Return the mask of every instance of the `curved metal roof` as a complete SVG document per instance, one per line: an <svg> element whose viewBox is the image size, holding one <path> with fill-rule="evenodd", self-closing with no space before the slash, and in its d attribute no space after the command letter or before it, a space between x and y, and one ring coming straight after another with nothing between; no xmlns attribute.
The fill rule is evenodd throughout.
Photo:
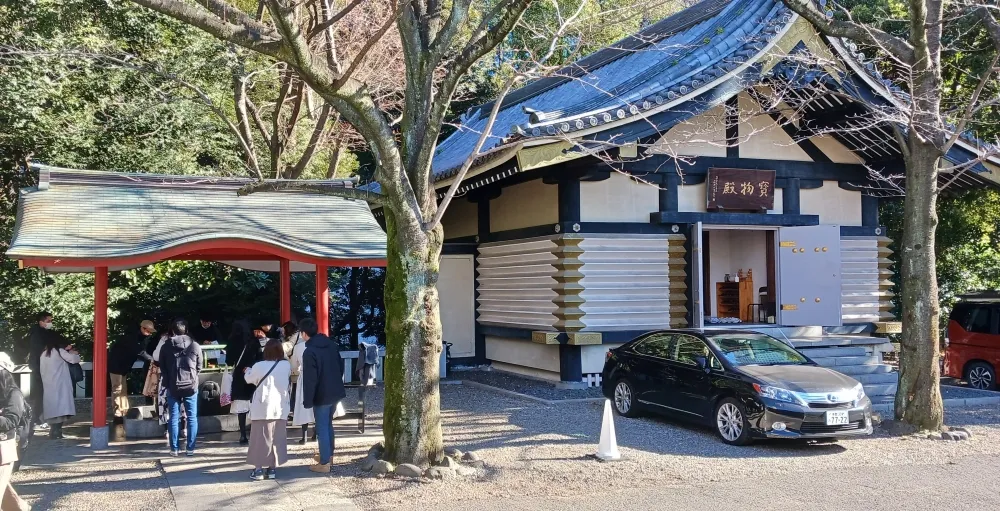
<svg viewBox="0 0 1000 511"><path fill-rule="evenodd" d="M240 198L235 191L251 181L241 179L86 171L39 167L39 186L21 190L14 235L6 257L55 271L91 271L95 265L121 269L172 258L222 260L234 265L267 270L281 258L298 262L292 269L311 272L315 264L383 266L386 255L386 236L365 201L299 191L256 193ZM344 187L353 185L347 181L328 181L321 184ZM246 265L237 256L246 256Z"/></svg>

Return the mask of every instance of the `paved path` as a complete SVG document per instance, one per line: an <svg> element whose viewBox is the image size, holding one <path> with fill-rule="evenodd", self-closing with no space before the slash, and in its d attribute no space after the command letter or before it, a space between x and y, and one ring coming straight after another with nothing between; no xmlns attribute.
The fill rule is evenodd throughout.
<svg viewBox="0 0 1000 511"><path fill-rule="evenodd" d="M15 488L37 509L102 510L120 508L123 501L130 510L165 510L188 511L215 510L308 510L357 511L357 507L337 489L331 476L313 473L308 470L313 450L311 446L289 445L290 463L279 468L277 480L252 481L248 478L250 467L245 464L246 448L236 444L237 434L200 436L196 457L167 456L165 441L159 439L134 442L129 445L117 445L106 451L91 451L82 435L55 442L43 437L36 440L20 472L14 476ZM359 442L366 447L377 440L366 434L365 438L340 439L340 444L348 445Z"/></svg>

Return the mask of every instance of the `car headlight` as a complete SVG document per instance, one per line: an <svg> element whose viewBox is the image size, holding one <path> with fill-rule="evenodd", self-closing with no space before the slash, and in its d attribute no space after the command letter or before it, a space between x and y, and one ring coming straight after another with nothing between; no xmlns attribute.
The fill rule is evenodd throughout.
<svg viewBox="0 0 1000 511"><path fill-rule="evenodd" d="M797 404L806 404L794 392L781 388L777 387L760 385L755 383L753 387L760 395L774 400Z"/></svg>
<svg viewBox="0 0 1000 511"><path fill-rule="evenodd" d="M866 395L862 384L859 383L856 388L856 401L860 401L864 399L865 395Z"/></svg>

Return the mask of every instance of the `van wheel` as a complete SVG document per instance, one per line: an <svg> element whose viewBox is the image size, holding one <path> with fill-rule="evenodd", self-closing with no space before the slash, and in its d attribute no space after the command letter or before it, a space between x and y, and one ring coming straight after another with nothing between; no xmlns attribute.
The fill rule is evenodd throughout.
<svg viewBox="0 0 1000 511"><path fill-rule="evenodd" d="M970 387L983 390L996 390L996 376L995 369L990 364L983 362L973 362L966 367L965 374L965 379Z"/></svg>

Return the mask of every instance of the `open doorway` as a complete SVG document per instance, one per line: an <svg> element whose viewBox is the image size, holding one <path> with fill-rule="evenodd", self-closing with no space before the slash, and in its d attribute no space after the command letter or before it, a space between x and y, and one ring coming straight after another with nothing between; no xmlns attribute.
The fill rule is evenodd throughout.
<svg viewBox="0 0 1000 511"><path fill-rule="evenodd" d="M702 235L703 258L702 263L702 302L705 325L732 324L767 324L776 322L777 287L776 282L776 229L763 227L705 226Z"/></svg>

